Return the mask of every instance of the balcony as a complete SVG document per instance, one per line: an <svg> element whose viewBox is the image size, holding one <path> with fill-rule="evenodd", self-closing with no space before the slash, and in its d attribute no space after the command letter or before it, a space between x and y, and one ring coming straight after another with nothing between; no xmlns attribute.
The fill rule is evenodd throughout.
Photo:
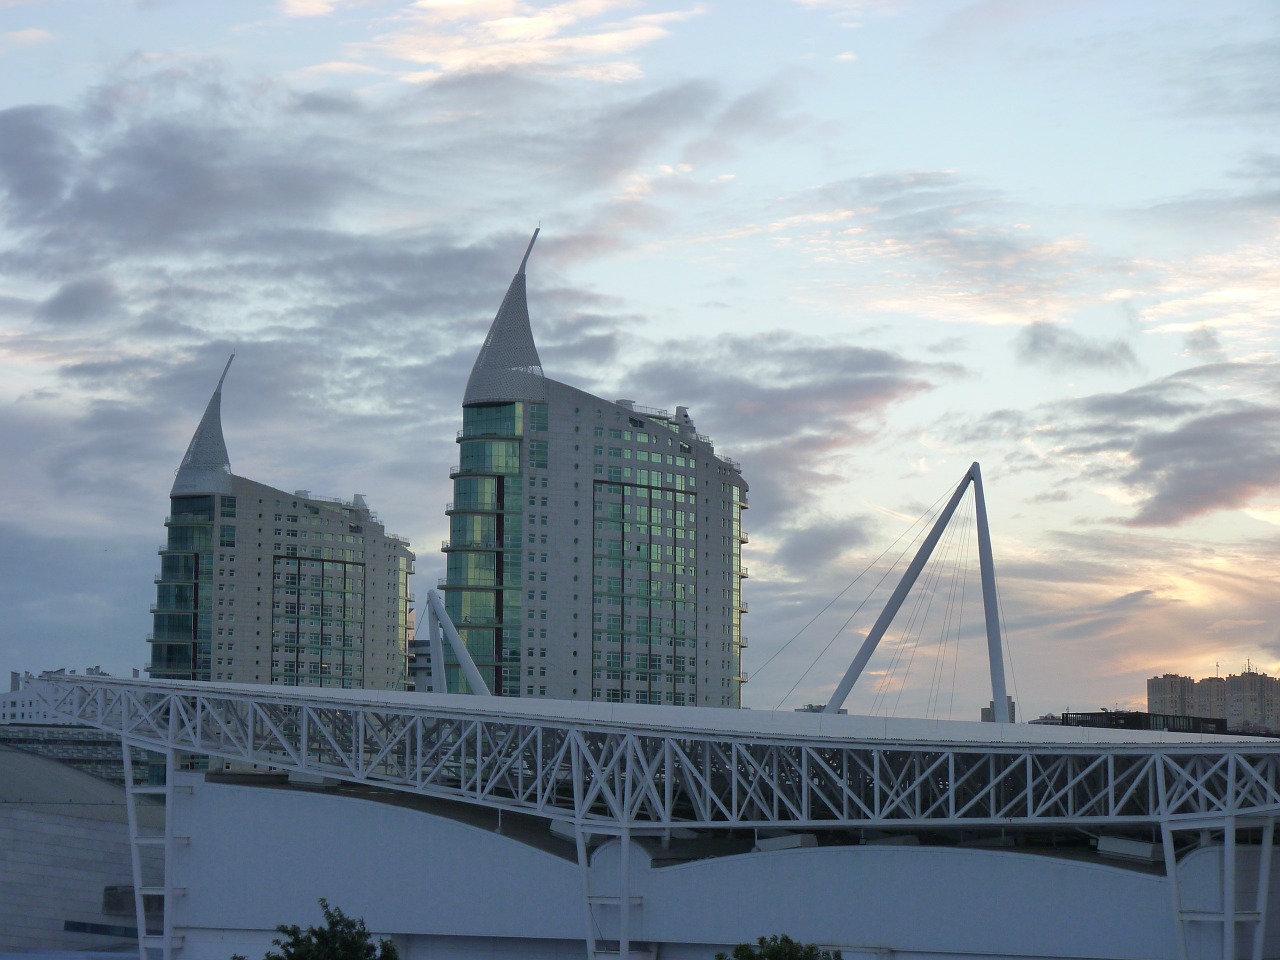
<svg viewBox="0 0 1280 960"><path fill-rule="evenodd" d="M501 581L490 579L463 579L451 580L447 577L438 579L436 588L444 590L467 589L505 589L518 590L523 586L518 578L507 578Z"/></svg>
<svg viewBox="0 0 1280 960"><path fill-rule="evenodd" d="M469 432L465 429L456 431L456 442L461 442L464 440L494 439L509 440L518 440L522 439L522 434L495 430L491 431L477 431L473 429Z"/></svg>
<svg viewBox="0 0 1280 960"><path fill-rule="evenodd" d="M172 524L198 524L211 525L215 522L212 516L193 514L172 514L165 517L164 524L166 527Z"/></svg>
<svg viewBox="0 0 1280 960"><path fill-rule="evenodd" d="M737 608L740 612L744 614L748 612L749 608L747 601L740 601Z"/></svg>
<svg viewBox="0 0 1280 960"><path fill-rule="evenodd" d="M446 552L460 550L473 550L498 551L502 549L500 542L493 540L444 540L441 546L441 551Z"/></svg>
<svg viewBox="0 0 1280 960"><path fill-rule="evenodd" d="M471 550L497 552L507 550L521 550L521 540L517 537L508 537L505 541L487 540L450 540L442 541L441 551L446 552L462 550Z"/></svg>
<svg viewBox="0 0 1280 960"><path fill-rule="evenodd" d="M450 515L456 512L499 512L500 508L496 500L465 500L446 503L446 515Z"/></svg>
<svg viewBox="0 0 1280 960"><path fill-rule="evenodd" d="M716 454L716 458L730 467L740 474L742 472L740 463L726 456ZM709 442L710 438L705 438Z"/></svg>
<svg viewBox="0 0 1280 960"><path fill-rule="evenodd" d="M505 626L511 626L514 624L506 624L495 617L488 617L484 618L476 616L477 617L459 617L453 620L455 627L459 629L472 628L497 628ZM477 657L477 662L479 665L480 661Z"/></svg>
<svg viewBox="0 0 1280 960"><path fill-rule="evenodd" d="M159 603L152 603L148 609L151 614L163 613L182 614L189 615L197 611L192 603L184 607L174 604L163 605Z"/></svg>

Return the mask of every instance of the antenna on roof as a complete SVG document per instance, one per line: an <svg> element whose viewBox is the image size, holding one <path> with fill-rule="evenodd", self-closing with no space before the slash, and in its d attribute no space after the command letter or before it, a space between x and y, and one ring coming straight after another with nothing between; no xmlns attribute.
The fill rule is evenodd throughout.
<svg viewBox="0 0 1280 960"><path fill-rule="evenodd" d="M527 261L540 230L540 225L535 229L517 274L524 274Z"/></svg>

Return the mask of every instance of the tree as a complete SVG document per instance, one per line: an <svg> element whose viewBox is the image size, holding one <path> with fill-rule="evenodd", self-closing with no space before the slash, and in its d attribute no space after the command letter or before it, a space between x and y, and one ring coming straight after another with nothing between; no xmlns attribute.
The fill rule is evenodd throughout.
<svg viewBox="0 0 1280 960"><path fill-rule="evenodd" d="M820 948L813 944L800 944L785 935L775 935L769 938L759 937L756 947L749 944L738 944L729 957L722 952L716 954L715 960L842 960L842 953L838 950L833 952Z"/></svg>
<svg viewBox="0 0 1280 960"><path fill-rule="evenodd" d="M272 951L266 953L264 960L399 960L398 952L393 942L381 938L376 946L362 919L348 917L338 908L331 908L325 898L319 900L325 921L324 927L311 926L304 931L297 925L281 925L276 928L281 935L272 941L279 949L279 953ZM234 955L231 960L246 960L242 955Z"/></svg>

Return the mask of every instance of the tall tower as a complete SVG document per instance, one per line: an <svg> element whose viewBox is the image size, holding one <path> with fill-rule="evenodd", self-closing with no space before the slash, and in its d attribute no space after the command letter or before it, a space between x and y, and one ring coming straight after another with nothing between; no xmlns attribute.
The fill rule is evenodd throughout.
<svg viewBox="0 0 1280 960"><path fill-rule="evenodd" d="M408 581L415 559L406 539L388 533L358 494L350 501L312 497L308 490L290 493L232 474L220 419L221 390L231 364L229 360L179 467L171 493L152 621L150 676L155 678L393 689L406 688L411 614Z"/></svg>
<svg viewBox="0 0 1280 960"><path fill-rule="evenodd" d="M527 304L525 268L537 236L536 230L472 368L464 395L458 466L452 469L454 499L448 506L446 608L492 692L498 695L681 705L740 706L743 613L741 547L747 539L740 523L748 489L738 464L716 453L710 439L698 433L685 407L675 412L600 398L544 376L532 334ZM446 666L448 689L460 690L464 683L456 666Z"/></svg>

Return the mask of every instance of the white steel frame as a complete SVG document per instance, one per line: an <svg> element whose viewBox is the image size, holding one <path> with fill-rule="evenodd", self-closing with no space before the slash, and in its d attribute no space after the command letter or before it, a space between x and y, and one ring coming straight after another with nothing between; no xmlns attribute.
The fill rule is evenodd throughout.
<svg viewBox="0 0 1280 960"><path fill-rule="evenodd" d="M1004 672L998 603L995 584L994 565L985 499L979 463L975 461L971 465L941 512L824 709L829 714L840 710L932 553L970 483L974 486L980 570L993 697L993 720L1002 723L1010 722Z"/></svg>
<svg viewBox="0 0 1280 960"><path fill-rule="evenodd" d="M171 778L178 753L205 755L542 817L573 829L583 870L591 836L620 837L624 864L630 836L665 836L674 828L898 829L1075 827L1100 831L1148 827L1160 830L1180 944L1190 923L1221 924L1224 946L1234 944L1238 924L1252 924L1252 955L1260 960L1266 919L1266 876L1280 799L1280 741L1244 740L1077 743L834 739L759 731L713 729L702 719L713 712L689 709L687 726L669 725L645 728L625 720L577 719L572 704L546 703L548 717L506 707L499 698L431 696L427 702L335 691L48 675L28 682L52 712L71 721L119 733L124 743L164 753ZM1224 879L1222 910L1208 914L1183 911L1178 893L1175 838L1186 830L1222 838ZM1256 905L1239 910L1234 888L1237 833L1243 827L1263 829L1263 880ZM633 902L624 886L618 899L623 957ZM592 895L584 872L589 955L596 955L591 916L601 898ZM171 957L170 872L166 871L166 896L165 959Z"/></svg>

